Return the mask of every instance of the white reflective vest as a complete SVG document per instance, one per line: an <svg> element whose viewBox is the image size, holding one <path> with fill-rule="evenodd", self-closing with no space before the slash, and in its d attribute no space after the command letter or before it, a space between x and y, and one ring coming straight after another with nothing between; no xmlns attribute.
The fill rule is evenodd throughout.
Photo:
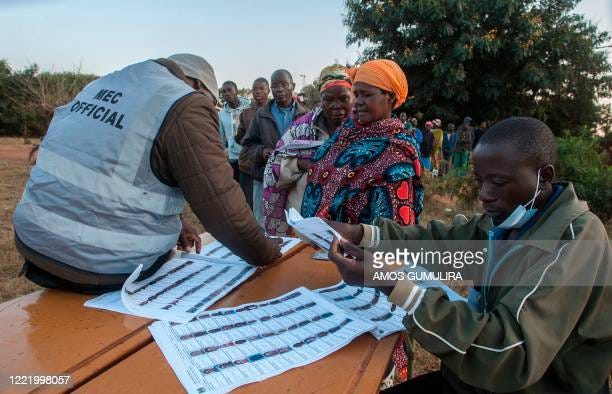
<svg viewBox="0 0 612 394"><path fill-rule="evenodd" d="M177 101L195 90L170 73L164 66L151 60L135 64L91 82L68 104L56 109L51 124L40 148L37 161L13 217L15 231L21 242L38 253L73 267L100 274L130 274L140 263L146 269L175 245L181 229L180 215L185 203L181 190L162 183L151 170L151 153L154 143L166 116Z"/></svg>

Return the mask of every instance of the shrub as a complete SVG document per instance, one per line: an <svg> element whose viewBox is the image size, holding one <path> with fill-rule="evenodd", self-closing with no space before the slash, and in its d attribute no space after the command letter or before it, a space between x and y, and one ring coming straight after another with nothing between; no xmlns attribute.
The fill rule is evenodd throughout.
<svg viewBox="0 0 612 394"><path fill-rule="evenodd" d="M556 166L558 180L571 181L574 185L576 192L580 198L587 201L591 210L601 218L604 223L612 220L612 167L607 162L606 154L601 151L601 137L594 136L585 129L575 135L567 135L557 138L558 154Z"/></svg>
<svg viewBox="0 0 612 394"><path fill-rule="evenodd" d="M426 195L433 194L446 195L457 199L458 207L461 211L471 211L480 207L478 197L479 190L474 177L471 163L467 170L466 175L462 176L454 172L451 172L441 177L435 177L433 178L428 175L424 176L424 183Z"/></svg>

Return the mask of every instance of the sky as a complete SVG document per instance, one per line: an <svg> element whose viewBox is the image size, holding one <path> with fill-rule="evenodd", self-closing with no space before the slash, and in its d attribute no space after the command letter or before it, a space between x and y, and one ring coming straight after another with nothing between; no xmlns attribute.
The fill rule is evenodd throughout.
<svg viewBox="0 0 612 394"><path fill-rule="evenodd" d="M144 59L166 57L174 53L193 53L206 58L215 70L219 86L225 80L233 80L241 87L249 87L254 79L262 76L268 78L274 69L285 68L291 72L299 90L304 82L311 83L322 68L335 62L356 62L361 50L357 45L346 46L347 29L342 22L344 11L344 0L176 0L172 1L152 0L110 0L96 1L74 0L0 0L0 58L5 58L14 69L20 69L35 62L44 71L75 71L103 75ZM577 6L577 12L585 14L603 30L612 31L612 0L584 0Z"/></svg>

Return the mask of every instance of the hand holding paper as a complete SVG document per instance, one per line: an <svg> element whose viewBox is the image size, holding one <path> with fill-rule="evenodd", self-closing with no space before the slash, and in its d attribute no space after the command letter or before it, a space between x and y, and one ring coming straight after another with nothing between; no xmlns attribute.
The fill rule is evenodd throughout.
<svg viewBox="0 0 612 394"><path fill-rule="evenodd" d="M331 227L322 219L317 217L313 217L304 219L295 209L291 208L286 213L287 223L303 236L310 240L314 244L324 250L329 250L334 236L341 240L342 236Z"/></svg>

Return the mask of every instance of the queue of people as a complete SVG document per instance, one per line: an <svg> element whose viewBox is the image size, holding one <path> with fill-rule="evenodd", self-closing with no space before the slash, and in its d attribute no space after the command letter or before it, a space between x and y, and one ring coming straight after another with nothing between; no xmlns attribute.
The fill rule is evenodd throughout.
<svg viewBox="0 0 612 394"><path fill-rule="evenodd" d="M364 285L366 254L385 240L471 240L516 242L517 247L488 254L483 285L471 289L469 303L452 302L441 289L402 279L376 288L407 313L403 324L425 349L442 359L441 370L391 389L397 392L606 392L612 349L612 329L607 319L612 310L609 282L596 282L612 276L612 251L603 224L577 196L571 182L555 182L555 139L549 127L536 119L516 117L500 121L485 132L486 124L475 130L467 116L458 128L439 119L426 120L420 130L419 119L393 115L408 97L407 77L398 64L388 59L372 60L350 70L334 63L320 72L321 105L308 111L296 96L292 74L283 68L253 82L253 101L238 97L236 83L224 82L221 91L225 101L220 111L217 82L211 64L193 54L180 54L133 64L90 83L70 103L57 108L13 218L16 246L24 258L23 275L41 286L85 293L99 293L118 289L139 264L144 265L140 280L153 274L166 261L173 246L201 249L198 235L180 216L187 201L206 230L249 264L266 266L280 257L279 239L268 236L291 234L282 212L291 206L307 217L321 217L343 237L334 241L328 256L348 284ZM466 173L470 159L485 212L451 225L438 221L420 224L419 216L427 207L422 179L426 171ZM494 285L495 276L503 274L532 285ZM578 275L592 279L578 286L566 285ZM104 107L118 114L111 120L97 110ZM579 241L599 241L585 249ZM538 246L539 240L554 241L547 247Z"/></svg>
<svg viewBox="0 0 612 394"><path fill-rule="evenodd" d="M472 127L472 117L466 116L458 128L452 122L448 122L444 128L442 120L438 118L431 120L425 121L423 130L418 128L419 120L415 117L408 119L406 112L401 112L398 117L404 124L407 130L411 130L417 139L422 166L434 176L455 175L464 176L471 161L471 154L478 142L489 126L487 121L482 120L477 128Z"/></svg>

